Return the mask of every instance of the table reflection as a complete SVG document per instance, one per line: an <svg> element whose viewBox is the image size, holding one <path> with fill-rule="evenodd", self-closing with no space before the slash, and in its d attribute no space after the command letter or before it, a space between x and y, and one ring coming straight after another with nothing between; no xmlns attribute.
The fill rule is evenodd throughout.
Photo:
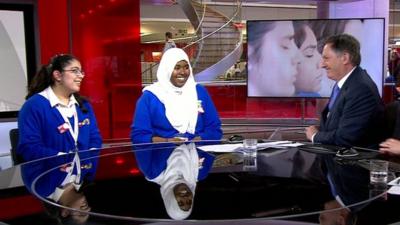
<svg viewBox="0 0 400 225"><path fill-rule="evenodd" d="M199 149L199 143L188 142L177 144L154 144L117 146L106 148L62 155L21 165L22 176L27 188L49 205L61 221L71 220L76 224L107 224L116 219L120 221L134 221L138 224L151 222L177 220L189 220L194 223L235 220L244 222L250 219L263 220L291 218L300 221L327 224L333 221L339 224L343 221L351 221L373 201L385 195L385 190L373 190L369 184L369 170L362 158L352 159L344 159L336 156L336 152L311 152L298 147L291 147L280 149L264 149L257 154L257 171L244 171L240 152L224 153L210 153ZM65 189L58 199L53 197L54 189L61 188ZM76 165L78 156L80 165ZM76 168L81 168L80 175Z"/></svg>
<svg viewBox="0 0 400 225"><path fill-rule="evenodd" d="M98 160L99 150L95 149L81 152L70 151L70 153L62 154L55 157L51 157L27 163L21 165L21 173L23 181L27 189L32 193L46 200L44 206L49 216L63 223L84 224L87 220L89 215L87 214L91 209L82 190L93 181L96 174Z"/></svg>
<svg viewBox="0 0 400 225"><path fill-rule="evenodd" d="M206 178L214 160L214 156L197 149L194 143L187 144L182 144L174 148L155 148L152 150L147 149L147 150L140 149L134 152L140 169L148 180L156 183L160 185L160 191L167 213L172 219L179 220L187 218L191 213L193 204L197 181Z"/></svg>
<svg viewBox="0 0 400 225"><path fill-rule="evenodd" d="M319 158L321 159L326 178L329 184L333 199L324 204L324 209L328 211L321 214L319 218L321 224L353 224L356 219L357 212L358 212L363 208L368 205L368 201L363 204L356 204L364 201L369 198L369 170L351 162L344 161L333 155L320 155ZM343 208L339 210L329 211L330 209ZM382 190L382 192L376 194L382 194L386 190Z"/></svg>

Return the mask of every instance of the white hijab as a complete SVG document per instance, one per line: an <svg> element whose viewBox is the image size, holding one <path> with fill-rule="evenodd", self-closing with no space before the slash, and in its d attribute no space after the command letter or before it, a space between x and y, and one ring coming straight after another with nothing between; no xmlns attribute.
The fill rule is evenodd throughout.
<svg viewBox="0 0 400 225"><path fill-rule="evenodd" d="M157 82L143 89L151 92L164 104L166 111L166 117L173 127L181 133L190 132L188 133L194 134L198 115L198 106L196 86L193 75L189 59L186 53L181 48L171 48L164 53L160 62L157 72ZM190 72L188 79L182 88L175 87L170 81L175 65L182 60L188 61Z"/></svg>
<svg viewBox="0 0 400 225"><path fill-rule="evenodd" d="M172 152L167 161L167 166L165 170L157 177L150 181L156 182L161 186L160 190L163 201L168 214L172 219L177 220L182 220L188 217L191 213L192 207L187 211L183 211L179 206L175 198L174 192L173 190L176 185L182 183L186 184L192 192L193 196L192 206L193 206L195 191L199 169L199 159L197 151L194 143L187 144L189 145L183 144L178 147Z"/></svg>

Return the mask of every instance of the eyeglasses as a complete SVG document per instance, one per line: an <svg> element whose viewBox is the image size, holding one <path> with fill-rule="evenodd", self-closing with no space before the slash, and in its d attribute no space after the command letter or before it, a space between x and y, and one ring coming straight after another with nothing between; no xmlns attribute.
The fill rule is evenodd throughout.
<svg viewBox="0 0 400 225"><path fill-rule="evenodd" d="M71 72L75 74L76 75L80 75L84 76L85 74L86 73L82 70L78 69L73 69L69 70L62 70L64 71Z"/></svg>

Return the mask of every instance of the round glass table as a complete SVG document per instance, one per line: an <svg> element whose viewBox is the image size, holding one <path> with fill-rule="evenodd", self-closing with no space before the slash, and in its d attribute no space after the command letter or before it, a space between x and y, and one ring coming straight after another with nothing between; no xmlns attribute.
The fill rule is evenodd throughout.
<svg viewBox="0 0 400 225"><path fill-rule="evenodd" d="M162 224L166 223L193 224L328 224L328 222L341 220L352 221L371 204L375 202L385 202L388 196L385 185L370 185L369 176L369 160L378 156L375 152L366 152L350 157L338 155L338 149L332 146L302 145L292 142L274 142L259 140L256 155L246 155L241 143L222 143L211 141L176 143L158 143L134 145L128 144L114 144L104 148L75 152L20 164L22 178L27 189L42 201L49 217L59 224ZM397 167L391 167L392 172L398 172ZM248 161L252 161L249 168Z"/></svg>

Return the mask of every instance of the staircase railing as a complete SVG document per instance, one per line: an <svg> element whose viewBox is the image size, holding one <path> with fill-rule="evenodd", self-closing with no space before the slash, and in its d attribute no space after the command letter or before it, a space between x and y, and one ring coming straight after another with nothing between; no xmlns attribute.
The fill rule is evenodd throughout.
<svg viewBox="0 0 400 225"><path fill-rule="evenodd" d="M154 63L156 64L151 64L149 68L145 69L141 74L142 80L142 84L150 84L156 81L157 78L153 79L153 73L151 72L150 82L145 82L148 80L144 79L143 80L143 75L147 73L147 72L151 70L152 71L157 69L159 64L159 62ZM196 21L198 21L198 25L197 26L194 33L197 34L201 29L202 23L205 16L206 6L204 3L203 8L203 12L202 17L200 21L199 22L196 16ZM186 45L181 49L185 49L193 44L198 43L199 40L195 41L195 40L197 37L197 35L194 35L189 42L190 44Z"/></svg>
<svg viewBox="0 0 400 225"><path fill-rule="evenodd" d="M182 49L186 49L194 45L198 44L199 46L195 59L192 63L193 67L195 67L200 55L202 46L201 43L210 36L214 35L226 27L231 25L235 19L236 21L241 10L242 3L241 0L236 0L237 6L234 13L225 24L218 28L214 31L209 33L206 35L202 36L201 28L205 17L207 5L203 3L203 14L201 19L197 16L192 15L198 15L194 9L191 5L189 0L177 0L178 3L181 4L184 9L189 11L192 16L189 16L187 15L191 22L196 28L195 32L200 38L195 41L193 41L182 48ZM225 63L220 67L211 66L209 72L215 74L211 76L218 76L221 72L225 71L236 62L229 62ZM236 45L235 49L229 54L225 58L232 56L230 55L235 55L235 58L239 58L242 51L241 51L243 39L241 33L240 36L239 41ZM142 75L148 72L150 70L155 68L153 67L158 67L158 62L142 72ZM198 81L203 81L211 79L210 76L206 76ZM202 72L201 72L195 76L198 77L202 77ZM152 83L156 80L151 79L150 83ZM144 85L148 82L143 82Z"/></svg>

